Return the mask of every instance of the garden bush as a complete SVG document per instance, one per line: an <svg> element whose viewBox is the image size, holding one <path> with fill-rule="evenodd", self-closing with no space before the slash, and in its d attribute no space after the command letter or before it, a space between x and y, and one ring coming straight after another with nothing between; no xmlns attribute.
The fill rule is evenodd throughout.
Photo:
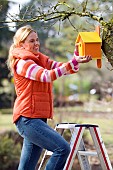
<svg viewBox="0 0 113 170"><path fill-rule="evenodd" d="M12 131L10 132L11 131L7 132L9 131L2 133L0 136L0 170L16 170L18 165L20 156L21 148L21 140L16 140L20 138L19 137L17 133Z"/></svg>

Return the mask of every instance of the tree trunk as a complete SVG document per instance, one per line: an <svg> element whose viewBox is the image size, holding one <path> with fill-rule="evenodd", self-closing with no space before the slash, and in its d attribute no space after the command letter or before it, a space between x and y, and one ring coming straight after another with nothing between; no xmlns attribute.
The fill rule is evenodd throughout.
<svg viewBox="0 0 113 170"><path fill-rule="evenodd" d="M113 68L113 18L108 24L107 22L105 26L104 24L103 30L102 41L102 49L104 53L106 56L106 57Z"/></svg>

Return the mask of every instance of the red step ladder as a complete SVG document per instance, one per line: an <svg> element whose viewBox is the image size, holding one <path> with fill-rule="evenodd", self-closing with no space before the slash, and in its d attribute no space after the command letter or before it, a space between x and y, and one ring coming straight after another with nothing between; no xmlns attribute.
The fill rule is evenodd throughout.
<svg viewBox="0 0 113 170"><path fill-rule="evenodd" d="M113 170L113 169L110 162L105 146L100 133L99 127L98 125L86 124L82 124L64 123L60 123L62 124L57 124L57 127L56 125L55 130L59 131L59 129L62 136L64 132L64 130L69 129L71 133L70 145L71 149L70 153L68 157L63 170L71 170L72 166L74 162L75 156L77 156L80 164L81 170L91 170L91 166L88 157L90 156L94 156L98 157L99 160L101 165L102 170ZM83 135L85 130L89 130L93 142L95 147L95 151L88 151L85 147L85 145L83 139ZM51 157L52 152L46 150L43 157L39 167L38 170L41 170L41 168L45 159L47 155L50 155Z"/></svg>

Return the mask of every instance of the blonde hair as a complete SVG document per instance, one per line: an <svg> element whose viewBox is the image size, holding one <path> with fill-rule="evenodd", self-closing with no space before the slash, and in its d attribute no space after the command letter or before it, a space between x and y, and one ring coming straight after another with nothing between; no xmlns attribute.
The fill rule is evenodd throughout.
<svg viewBox="0 0 113 170"><path fill-rule="evenodd" d="M7 63L7 65L11 72L12 72L12 67L15 61L15 59L12 53L13 49L19 47L21 42L24 42L28 35L33 31L35 32L31 26L29 25L25 25L27 26L24 26L18 29L15 34L13 38L13 42L11 46L10 46L8 58Z"/></svg>

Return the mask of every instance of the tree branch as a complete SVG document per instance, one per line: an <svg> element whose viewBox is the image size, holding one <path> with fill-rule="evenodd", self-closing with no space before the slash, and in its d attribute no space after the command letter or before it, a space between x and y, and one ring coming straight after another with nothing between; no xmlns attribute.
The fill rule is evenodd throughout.
<svg viewBox="0 0 113 170"><path fill-rule="evenodd" d="M76 15L82 17L88 17L92 19L97 21L104 26L105 24L106 26L106 22L104 22L102 17L97 16L90 12L84 11L86 12L77 12L75 8L71 8L67 3L63 2L64 3L57 3L54 7L53 5L52 10L48 10L47 12L42 11L38 11L38 13L39 15L32 17L29 19L25 19L24 17L26 13L26 10L22 17L17 19L16 17L11 14L12 18L10 19L9 17L9 21L7 18L7 21L2 21L1 19L0 23L6 23L4 24L8 23L6 24L13 23L25 23L38 21L40 20L45 21L54 20L56 19L64 21L64 20L68 19L72 16ZM61 5L62 6L64 6L68 8L68 10L60 10ZM85 5L85 10L86 8L86 3Z"/></svg>

